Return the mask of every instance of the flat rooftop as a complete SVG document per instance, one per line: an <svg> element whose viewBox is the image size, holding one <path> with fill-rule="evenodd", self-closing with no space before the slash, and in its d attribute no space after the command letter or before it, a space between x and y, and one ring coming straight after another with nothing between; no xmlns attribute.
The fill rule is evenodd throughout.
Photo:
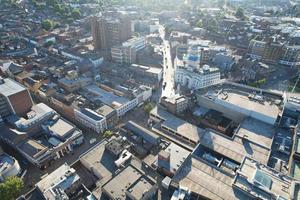
<svg viewBox="0 0 300 200"><path fill-rule="evenodd" d="M149 114L159 118L164 121L163 122L161 126L169 129L187 139L197 144L201 137L202 137L203 133L204 130L177 117L166 111L160 107L156 106Z"/></svg>
<svg viewBox="0 0 300 200"><path fill-rule="evenodd" d="M84 108L79 111L81 112L90 118L96 121L99 121L103 119L103 118L104 117L90 109L86 108Z"/></svg>
<svg viewBox="0 0 300 200"><path fill-rule="evenodd" d="M26 90L26 87L23 86L17 82L9 78L1 79L1 76L0 79L0 93L7 97L20 92Z"/></svg>
<svg viewBox="0 0 300 200"><path fill-rule="evenodd" d="M244 85L236 84L228 82L224 82L224 83L214 86L208 88L202 91L198 91L197 95L211 101L216 105L225 107L234 111L242 113L247 116L255 118L259 118L260 120L264 120L271 124L274 124L276 120L278 115L282 110L282 105L283 101L282 94L250 87Z"/></svg>
<svg viewBox="0 0 300 200"><path fill-rule="evenodd" d="M235 137L243 138L251 142L269 149L271 149L273 139L275 132L275 128L271 125L265 123L255 119L248 117L241 123L239 129L235 132Z"/></svg>
<svg viewBox="0 0 300 200"><path fill-rule="evenodd" d="M173 178L174 181L178 182L180 186L184 187L188 187L192 192L197 194L205 198L217 200L224 200L224 199L228 200L237 199L249 200L252 198L249 198L241 192L237 191L232 187L233 177L226 174L198 159L193 157L187 160L184 165Z"/></svg>
<svg viewBox="0 0 300 200"><path fill-rule="evenodd" d="M275 197L278 199L286 200L290 199L294 199L295 196L298 195L298 190L296 195L295 192L295 180L288 176L284 175L279 172L272 169L250 158L246 157L243 162L233 182L233 186L244 192L248 193L252 198L267 199L272 199Z"/></svg>
<svg viewBox="0 0 300 200"><path fill-rule="evenodd" d="M100 88L96 85L92 84L93 85L89 85L86 87L87 91L96 95L96 99L98 99L102 102L112 107L113 108L117 108L121 106L129 101L130 100L122 96L118 96L114 94L111 92L106 91Z"/></svg>
<svg viewBox="0 0 300 200"><path fill-rule="evenodd" d="M231 138L225 137L222 135L218 133L211 130L206 130L201 139L200 140L200 144L208 148L237 162L240 163L242 162L244 157L248 155L253 157L256 160L264 164L267 164L269 158L270 150L271 149L256 144L246 139L241 138L237 137Z"/></svg>
<svg viewBox="0 0 300 200"><path fill-rule="evenodd" d="M141 199L142 195L143 197L144 192L150 190L155 183L153 182L147 177L139 170L131 165L129 165L106 184L103 186L102 190L105 191L108 196L113 199L117 199L121 200L122 199L126 200L126 193L129 193L137 199Z"/></svg>
<svg viewBox="0 0 300 200"><path fill-rule="evenodd" d="M247 93L241 93L237 91L231 90L227 90L218 95L218 100L222 100L238 106L245 109L250 110L252 110L260 112L268 116L273 116L271 117L277 118L278 113L279 115L280 110L278 106L267 101L257 102L259 101L250 100Z"/></svg>
<svg viewBox="0 0 300 200"><path fill-rule="evenodd" d="M168 170L174 173L176 172L185 160L186 159L187 159L190 154L190 152L183 148L179 146L174 143L170 143L170 145L165 149L160 151L162 151L167 152L170 156L170 162L158 162L158 166Z"/></svg>
<svg viewBox="0 0 300 200"><path fill-rule="evenodd" d="M60 136L64 138L75 129L75 126L74 126L66 121L60 118L53 124L54 125L49 126L49 130L52 131Z"/></svg>
<svg viewBox="0 0 300 200"><path fill-rule="evenodd" d="M62 178L66 173L72 169L68 164L64 164L62 165L50 174L48 175L35 185L40 189L40 191L44 193L47 190L51 187L52 187L52 185L61 180L61 176Z"/></svg>
<svg viewBox="0 0 300 200"><path fill-rule="evenodd" d="M80 161L84 167L91 171L102 183L105 183L110 179L117 169L114 163L114 161L118 158L116 158L109 152L105 150L105 146L108 142L109 141L105 140L103 141L102 141L96 145L91 149L80 157Z"/></svg>
<svg viewBox="0 0 300 200"><path fill-rule="evenodd" d="M15 161L13 157L9 156L10 155L3 153L5 154L1 154L0 157L0 174L9 168L13 165Z"/></svg>
<svg viewBox="0 0 300 200"><path fill-rule="evenodd" d="M45 146L41 144L34 140L29 139L28 138L25 142L19 145L18 146L19 149L28 155L34 158L38 157L39 154L46 151L48 148Z"/></svg>

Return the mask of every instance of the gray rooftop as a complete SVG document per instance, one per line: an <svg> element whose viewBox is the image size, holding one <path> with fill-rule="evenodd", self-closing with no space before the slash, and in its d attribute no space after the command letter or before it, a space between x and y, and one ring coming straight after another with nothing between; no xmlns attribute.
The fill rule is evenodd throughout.
<svg viewBox="0 0 300 200"><path fill-rule="evenodd" d="M99 143L80 157L80 162L99 179L102 183L106 183L112 176L113 174L116 170L117 169L114 163L114 161L118 158L116 158L111 154L107 151L105 150L105 146L108 142L105 140Z"/></svg>
<svg viewBox="0 0 300 200"><path fill-rule="evenodd" d="M250 158L246 157L243 161L233 183L233 186L244 192L248 193L252 198L257 198L265 200L270 199L283 199L281 200L295 199L296 194L295 193L295 180L272 169Z"/></svg>
<svg viewBox="0 0 300 200"><path fill-rule="evenodd" d="M100 88L96 85L92 85L94 84L87 86L86 89L90 92L96 95L97 96L96 99L98 99L104 103L114 108L117 108L121 106L129 101L126 97L118 96L112 93L113 92L108 92Z"/></svg>
<svg viewBox="0 0 300 200"><path fill-rule="evenodd" d="M69 135L72 131L74 131L76 127L68 122L64 120L61 118L59 119L53 124L49 126L49 130L55 134L61 137L66 138L68 134Z"/></svg>
<svg viewBox="0 0 300 200"><path fill-rule="evenodd" d="M197 144L200 138L202 137L203 133L203 129L202 129L183 120L171 114L165 110L160 107L156 106L150 113L150 114L158 117L163 120L162 127L166 127L170 129L188 140L192 141L193 143Z"/></svg>
<svg viewBox="0 0 300 200"><path fill-rule="evenodd" d="M0 79L0 94L4 94L3 95L8 97L12 95L20 92L26 90L26 88L17 82L9 78L1 79L1 76ZM3 80L3 83L1 83L1 80Z"/></svg>
<svg viewBox="0 0 300 200"><path fill-rule="evenodd" d="M249 198L241 192L235 191L232 187L233 177L226 174L198 159L193 157L187 160L184 165L173 178L174 181L179 182L180 186L184 187L188 187L192 192L197 194L206 199L223 200L227 200L240 199L247 200L252 198Z"/></svg>
<svg viewBox="0 0 300 200"><path fill-rule="evenodd" d="M230 158L239 163L241 163L244 157L248 155L253 157L256 160L264 164L267 164L269 157L270 152L270 148L267 148L256 144L246 139L235 137L232 139L224 136L218 133L211 130L206 130L205 134L203 136L200 140L200 144L204 146L229 158Z"/></svg>
<svg viewBox="0 0 300 200"><path fill-rule="evenodd" d="M117 199L121 200L122 199L126 200L126 193L129 193L137 199L141 199L141 196L142 198L144 192L150 190L154 184L151 180L144 175L141 171L131 165L129 165L117 175L113 178L106 184L103 186L102 190L112 199Z"/></svg>

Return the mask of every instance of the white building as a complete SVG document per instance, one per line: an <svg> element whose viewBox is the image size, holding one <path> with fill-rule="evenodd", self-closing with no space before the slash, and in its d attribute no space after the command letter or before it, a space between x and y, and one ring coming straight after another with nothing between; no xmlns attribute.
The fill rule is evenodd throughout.
<svg viewBox="0 0 300 200"><path fill-rule="evenodd" d="M198 56L188 56L187 61L182 61L178 59L175 60L176 67L175 76L175 82L180 85L188 87L190 89L198 89L203 88L220 83L221 79L221 77L219 69L210 67L207 65L202 66L204 67L199 67L200 65L200 57Z"/></svg>
<svg viewBox="0 0 300 200"><path fill-rule="evenodd" d="M120 117L127 113L127 112L131 110L142 103L150 98L152 94L152 90L150 87L144 86L140 86L138 89L131 91L127 88L123 89L127 89L130 94L131 95L120 94L123 92L117 91L113 91L109 92L105 90L100 88L96 85L90 85L86 87L87 91L95 95L95 99L97 99L113 108L117 111L117 116Z"/></svg>
<svg viewBox="0 0 300 200"><path fill-rule="evenodd" d="M145 37L140 37L136 38L133 38L123 43L122 46L116 46L112 48L111 49L111 56L113 61L120 63L134 63L136 60L136 56L137 52L145 48L146 42L146 41Z"/></svg>
<svg viewBox="0 0 300 200"><path fill-rule="evenodd" d="M0 152L0 182L4 181L5 178L12 176L16 176L20 173L21 169L17 160L14 158L6 154L7 153ZM0 151L2 151L1 148Z"/></svg>
<svg viewBox="0 0 300 200"><path fill-rule="evenodd" d="M87 127L97 132L98 133L102 133L106 128L107 130L107 125L106 118L90 109L84 108L85 109L81 109L80 111L75 109L75 118L78 122Z"/></svg>

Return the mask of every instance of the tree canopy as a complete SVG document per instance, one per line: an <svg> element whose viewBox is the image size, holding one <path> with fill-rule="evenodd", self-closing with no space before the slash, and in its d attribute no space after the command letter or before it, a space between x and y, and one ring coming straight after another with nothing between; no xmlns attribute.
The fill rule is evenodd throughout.
<svg viewBox="0 0 300 200"><path fill-rule="evenodd" d="M0 183L0 199L3 200L13 200L17 198L20 194L20 193L24 186L23 180L21 178L17 177L7 177L3 183Z"/></svg>
<svg viewBox="0 0 300 200"><path fill-rule="evenodd" d="M49 19L42 21L42 25L41 23L43 30L44 28L47 32L48 31L52 29L54 25L53 21Z"/></svg>

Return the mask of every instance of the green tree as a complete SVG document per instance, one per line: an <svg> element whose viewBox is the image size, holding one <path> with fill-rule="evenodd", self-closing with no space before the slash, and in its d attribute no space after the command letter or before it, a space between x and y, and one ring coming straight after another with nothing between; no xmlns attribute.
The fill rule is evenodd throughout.
<svg viewBox="0 0 300 200"><path fill-rule="evenodd" d="M244 10L240 7L239 7L236 12L235 15L236 17L240 19L244 19L245 17Z"/></svg>
<svg viewBox="0 0 300 200"><path fill-rule="evenodd" d="M199 20L196 25L197 27L202 28L203 26L202 20Z"/></svg>
<svg viewBox="0 0 300 200"><path fill-rule="evenodd" d="M73 9L71 14L74 19L76 19L80 18L81 14L80 10L78 9Z"/></svg>
<svg viewBox="0 0 300 200"><path fill-rule="evenodd" d="M103 137L108 138L112 136L113 134L113 132L109 130L105 130L103 134Z"/></svg>
<svg viewBox="0 0 300 200"><path fill-rule="evenodd" d="M7 177L3 183L0 183L0 199L3 200L13 200L17 198L20 194L20 193L24 186L23 180L21 178L17 177Z"/></svg>
<svg viewBox="0 0 300 200"><path fill-rule="evenodd" d="M148 115L154 107L154 105L153 104L149 102L150 103L148 103L144 106L144 110Z"/></svg>
<svg viewBox="0 0 300 200"><path fill-rule="evenodd" d="M42 28L46 30L47 31L51 30L53 27L53 21L52 21L48 19L46 21L45 19L42 23Z"/></svg>

